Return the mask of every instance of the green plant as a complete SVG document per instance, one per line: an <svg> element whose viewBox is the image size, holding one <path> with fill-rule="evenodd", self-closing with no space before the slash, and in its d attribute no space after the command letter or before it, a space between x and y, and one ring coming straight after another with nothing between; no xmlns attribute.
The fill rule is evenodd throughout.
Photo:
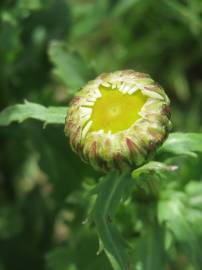
<svg viewBox="0 0 202 270"><path fill-rule="evenodd" d="M201 256L200 252L202 243L201 220L202 203L201 194L201 172L202 156L201 152L202 102L201 79L202 39L202 7L201 0L168 1L112 0L1 0L0 5L0 107L1 114L0 141L0 270L81 270L113 270L107 256L117 269L122 265L128 265L128 259L134 268L150 270L201 270ZM95 171L72 152L63 131L67 105L74 95L86 82L95 78L98 74L125 69L132 69L147 73L164 87L171 100L173 131L151 160L142 167L132 167L132 172L119 176L115 171L105 178L102 173ZM111 201L107 199L108 190L114 190ZM97 232L103 240L99 250ZM25 120L30 117L39 121ZM106 234L113 236L110 241Z"/></svg>
<svg viewBox="0 0 202 270"><path fill-rule="evenodd" d="M100 240L100 245L98 255L103 249L108 257L114 270L144 269L165 269L171 264L176 252L178 252L176 244L186 246L185 251L182 249L182 255L188 249L197 270L201 267L196 265L200 259L199 238L202 232L200 225L202 221L201 194L202 187L201 182L195 181L190 182L180 178L181 171L186 164L186 157L192 158L196 162L202 152L202 135L191 133L172 133L156 153L154 160L147 163L141 167L133 170L124 169L122 173L113 170L102 177L94 187L87 191L88 196L93 196L93 201L89 202L89 212L87 219L89 224L94 223ZM44 122L44 126L52 124L64 124L67 108L61 107L52 107L46 108L38 104L31 103L26 101L25 104L12 106L5 109L0 115L0 125L5 126L10 124L14 121L21 122L29 118L37 119ZM133 246L133 250L126 245L121 237L116 225L115 214L121 203L126 205L126 207L134 209L130 213L135 213L135 217L129 217L127 213L125 217L120 215L119 219L125 218L134 219L137 237L131 241L130 237L126 237L131 246ZM124 232L125 223L123 220L122 224Z"/></svg>

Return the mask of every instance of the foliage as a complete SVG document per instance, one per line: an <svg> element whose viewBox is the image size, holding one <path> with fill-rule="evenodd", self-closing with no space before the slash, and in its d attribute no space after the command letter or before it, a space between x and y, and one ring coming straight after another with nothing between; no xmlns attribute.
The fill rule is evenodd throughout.
<svg viewBox="0 0 202 270"><path fill-rule="evenodd" d="M200 270L202 263L200 251L202 243L202 176L201 172L202 158L202 112L201 107L202 97L201 86L202 34L201 22L202 4L200 0L182 1L99 0L95 1L69 0L1 0L0 8L0 139L0 270L18 269L81 270L107 270L116 269L154 270L171 269ZM64 135L63 124L72 95L86 82L101 72L129 68L148 73L163 85L171 99L174 130L157 152L153 159L143 166L121 175L115 172L105 176L99 174L83 163L73 154ZM42 129L40 124L36 120L43 122L46 128Z"/></svg>
<svg viewBox="0 0 202 270"><path fill-rule="evenodd" d="M1 114L0 117L0 125L4 126L8 125L12 122L14 121L18 121L20 123L25 120L29 118L31 118L39 120L44 122L44 124L64 124L65 118L67 114L67 108L59 107L53 107L45 108L44 106L26 101L25 100L25 104L14 105L6 108Z"/></svg>

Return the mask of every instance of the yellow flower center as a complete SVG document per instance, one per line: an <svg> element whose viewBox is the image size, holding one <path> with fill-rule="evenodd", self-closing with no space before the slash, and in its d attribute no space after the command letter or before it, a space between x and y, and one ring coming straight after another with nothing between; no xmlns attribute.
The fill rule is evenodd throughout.
<svg viewBox="0 0 202 270"><path fill-rule="evenodd" d="M103 97L96 100L95 104L94 104L91 116L92 123L90 131L95 131L104 130L104 132L110 131L114 133L127 129L133 125L141 116L138 114L145 103L147 99L147 97L143 95L141 91L137 90L134 94L128 95L130 94L124 94L117 89L107 88L101 85L99 89Z"/></svg>

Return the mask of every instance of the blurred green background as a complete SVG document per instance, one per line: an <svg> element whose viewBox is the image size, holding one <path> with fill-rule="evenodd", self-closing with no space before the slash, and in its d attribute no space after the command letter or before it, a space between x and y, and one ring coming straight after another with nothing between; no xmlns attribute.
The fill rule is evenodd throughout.
<svg viewBox="0 0 202 270"><path fill-rule="evenodd" d="M172 118L175 131L202 132L202 0L38 0L0 0L0 111L7 106L27 100L45 105L66 106L74 93L87 81L102 72L124 69L134 69L138 71L148 73L165 88L172 102ZM87 214L86 206L89 202L84 195L85 186L98 178L99 174L83 163L72 152L65 137L61 126L48 126L43 130L42 124L34 121L26 121L21 125L15 124L0 129L0 270L22 269L39 270L45 269L60 270L112 270L104 254L97 256L98 240L94 230L81 224ZM186 265L186 257L175 259L172 268L167 266L166 270L196 269ZM129 238L132 221L129 226L126 221L125 235ZM123 216L126 220L134 213L131 207ZM202 177L198 165L194 178ZM150 269L165 269L155 267Z"/></svg>

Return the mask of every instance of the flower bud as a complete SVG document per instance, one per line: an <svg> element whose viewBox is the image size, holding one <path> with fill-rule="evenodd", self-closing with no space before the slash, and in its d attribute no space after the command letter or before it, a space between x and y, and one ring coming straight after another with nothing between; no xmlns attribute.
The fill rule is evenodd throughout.
<svg viewBox="0 0 202 270"><path fill-rule="evenodd" d="M162 88L152 80L149 75L131 70L124 70L111 73L105 73L90 81L77 94L72 101L69 110L66 120L65 129L65 133L69 136L71 147L81 158L85 162L89 163L96 169L106 171L113 169L123 170L126 168L133 168L141 165L151 158L158 146L162 144L171 128L170 115L169 99Z"/></svg>

